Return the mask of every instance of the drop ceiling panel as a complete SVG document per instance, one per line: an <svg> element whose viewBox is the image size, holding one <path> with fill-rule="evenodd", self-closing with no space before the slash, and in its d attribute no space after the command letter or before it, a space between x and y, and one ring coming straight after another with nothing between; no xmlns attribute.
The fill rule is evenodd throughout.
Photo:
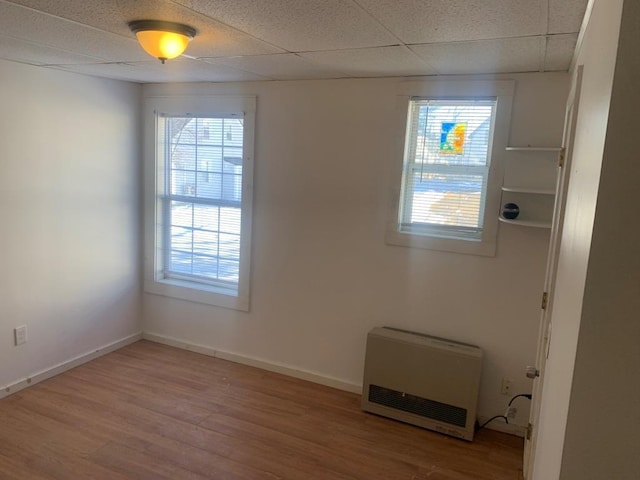
<svg viewBox="0 0 640 480"><path fill-rule="evenodd" d="M578 32L581 26L588 0L549 0L549 29L548 34Z"/></svg>
<svg viewBox="0 0 640 480"><path fill-rule="evenodd" d="M266 55L237 57L218 59L203 59L204 61L209 62L215 65L224 65L278 80L321 78L338 78L347 76L342 72L313 63L295 54L278 54L274 55Z"/></svg>
<svg viewBox="0 0 640 480"><path fill-rule="evenodd" d="M0 35L0 58L36 65L59 64L74 64L94 62L99 62L100 59L71 53L49 47L2 35Z"/></svg>
<svg viewBox="0 0 640 480"><path fill-rule="evenodd" d="M358 6L356 2L349 0L332 0L312 1L290 0L175 0L179 3L253 35L265 41L291 52L326 50L393 45L401 42Z"/></svg>
<svg viewBox="0 0 640 480"><path fill-rule="evenodd" d="M456 74L464 74L539 71L544 50L544 37L527 37L519 38L452 43L448 44L437 44L412 46L411 49L441 73Z"/></svg>
<svg viewBox="0 0 640 480"><path fill-rule="evenodd" d="M190 75L199 81L222 82L249 81L270 80L267 77L244 71L227 66L210 64L201 60L194 60L185 58L181 58L170 62L166 62L164 65L159 62L152 62L147 67L159 72L165 72L174 77Z"/></svg>
<svg viewBox="0 0 640 480"><path fill-rule="evenodd" d="M438 73L405 46L386 47L318 52L310 52L299 54L304 58L329 68L342 71L353 77L377 75L375 76L383 76L428 75Z"/></svg>
<svg viewBox="0 0 640 480"><path fill-rule="evenodd" d="M80 1L10 0L13 2L43 11L47 13L129 38L135 42L135 35L129 30L127 22L139 19L152 19L170 21L187 24L197 29L197 36L190 44L187 53L192 56L220 57L225 56L282 53L282 50L210 18L166 0L142 0Z"/></svg>
<svg viewBox="0 0 640 480"><path fill-rule="evenodd" d="M182 59L178 61L168 62L163 65L158 62L143 62L128 64L106 64L68 65L57 67L60 69L88 75L146 83L181 82L198 82L202 81L217 82L228 82L262 80L269 80L264 77L223 66L216 66L197 60Z"/></svg>
<svg viewBox="0 0 640 480"><path fill-rule="evenodd" d="M0 3L0 31L4 35L67 51L71 53L86 55L109 61L141 61L149 58L141 49L134 38L129 38L99 30L32 10L5 3Z"/></svg>
<svg viewBox="0 0 640 480"><path fill-rule="evenodd" d="M258 55L284 53L284 50L272 46L266 43L222 25L217 25L214 27L205 27L197 28L198 34L190 44L187 49L186 54L195 57L224 57L248 55Z"/></svg>
<svg viewBox="0 0 640 480"><path fill-rule="evenodd" d="M82 74L87 75L141 83L154 82L166 82L169 77L160 75L156 72L133 65L125 64L108 64L103 63L99 64L67 65L59 65L54 67L55 69Z"/></svg>
<svg viewBox="0 0 640 480"><path fill-rule="evenodd" d="M129 36L130 32L126 22L131 20L151 18L161 20L184 21L191 20L186 10L168 0L111 0L101 1L89 0L85 1L35 0L8 0L9 2L32 8L43 12L80 23L88 25L125 36Z"/></svg>
<svg viewBox="0 0 640 480"><path fill-rule="evenodd" d="M578 34L567 34L565 35L550 35L547 40L547 46L544 66L546 71L565 71L569 68L576 45Z"/></svg>
<svg viewBox="0 0 640 480"><path fill-rule="evenodd" d="M545 2L541 0L431 0L427 2L423 0L356 0L360 4L404 42L408 44L414 44L502 38L546 34L546 15Z"/></svg>

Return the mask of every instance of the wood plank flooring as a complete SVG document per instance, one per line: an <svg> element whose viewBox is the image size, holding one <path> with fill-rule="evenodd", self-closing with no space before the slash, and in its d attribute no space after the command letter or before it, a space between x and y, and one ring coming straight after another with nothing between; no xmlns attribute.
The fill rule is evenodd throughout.
<svg viewBox="0 0 640 480"><path fill-rule="evenodd" d="M285 376L149 342L141 341L0 400L0 476L1 480L50 479L172 479L222 479L427 480L520 480L522 461L522 439L489 430L479 431L473 444L360 411L360 396Z"/></svg>

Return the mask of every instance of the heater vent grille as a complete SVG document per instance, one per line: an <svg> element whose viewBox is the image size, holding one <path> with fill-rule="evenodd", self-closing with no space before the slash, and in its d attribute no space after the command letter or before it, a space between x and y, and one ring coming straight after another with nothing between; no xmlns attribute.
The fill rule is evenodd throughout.
<svg viewBox="0 0 640 480"><path fill-rule="evenodd" d="M404 393L374 385L370 385L369 390L369 401L389 407L447 423L453 425L462 427L466 426L467 410L435 401Z"/></svg>

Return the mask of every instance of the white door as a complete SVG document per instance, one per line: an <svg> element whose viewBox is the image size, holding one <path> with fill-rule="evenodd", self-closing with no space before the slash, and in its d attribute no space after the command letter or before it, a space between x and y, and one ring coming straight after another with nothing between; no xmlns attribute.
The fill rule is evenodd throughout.
<svg viewBox="0 0 640 480"><path fill-rule="evenodd" d="M552 325L553 295L557 271L557 264L563 227L567 192L579 102L583 67L579 66L577 72L575 86L570 94L567 106L563 138L563 149L559 155L559 169L557 179L556 195L544 287L536 363L526 374L534 376L532 401L530 413L529 426L525 440L523 471L525 479L531 479L532 470L537 438L537 428L544 375L549 343L552 332Z"/></svg>

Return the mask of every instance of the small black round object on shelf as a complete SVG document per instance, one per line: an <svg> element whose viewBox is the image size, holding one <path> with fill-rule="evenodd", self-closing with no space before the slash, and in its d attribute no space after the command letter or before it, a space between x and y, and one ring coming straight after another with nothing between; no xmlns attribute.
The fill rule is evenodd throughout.
<svg viewBox="0 0 640 480"><path fill-rule="evenodd" d="M519 208L517 204L513 203L507 203L503 206L502 215L505 219L509 219L511 220L516 218L519 214Z"/></svg>

